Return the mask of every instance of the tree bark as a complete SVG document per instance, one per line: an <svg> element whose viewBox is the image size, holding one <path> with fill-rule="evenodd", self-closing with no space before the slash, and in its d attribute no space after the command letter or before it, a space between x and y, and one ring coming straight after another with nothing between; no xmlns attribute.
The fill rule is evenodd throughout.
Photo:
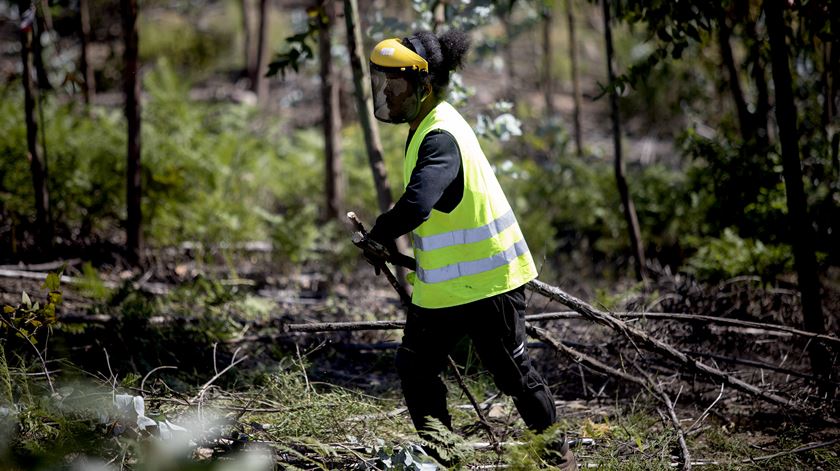
<svg viewBox="0 0 840 471"><path fill-rule="evenodd" d="M838 84L838 80L840 77L840 44L836 41L832 41L829 64L830 69L829 74L829 79L831 86L828 98L832 102L833 116L834 117L838 116L838 106L840 106L840 84ZM840 10L839 6L836 10Z"/></svg>
<svg viewBox="0 0 840 471"><path fill-rule="evenodd" d="M546 111L546 115L549 120L553 118L555 114L554 91L552 71L553 65L553 51L551 38L551 34L553 19L553 6L547 1L542 7L542 43L543 48L542 59L543 78L542 79Z"/></svg>
<svg viewBox="0 0 840 471"><path fill-rule="evenodd" d="M357 0L344 0L344 12L346 23L348 47L353 76L357 109L363 132L370 165L372 171L379 209L382 212L387 211L392 205L392 198L382 151L378 127L374 117L369 71L367 69L367 63L363 58L361 28L360 30Z"/></svg>
<svg viewBox="0 0 840 471"><path fill-rule="evenodd" d="M572 0L566 0L569 48L571 67L571 78L573 90L573 114L574 136L577 155L583 157L583 144L581 122L581 93L579 79L577 49L577 41L575 27L575 20Z"/></svg>
<svg viewBox="0 0 840 471"><path fill-rule="evenodd" d="M85 105L89 105L95 94L95 80L92 66L89 61L90 29L89 0L79 0L79 13L80 27L79 32L81 43L80 67L84 82L83 87L83 97Z"/></svg>
<svg viewBox="0 0 840 471"><path fill-rule="evenodd" d="M830 41L826 41L822 43L822 70L821 72L823 84L824 103L823 118L823 124L824 132L828 133L828 127L836 114L834 107L832 88L831 65L832 51L835 45Z"/></svg>
<svg viewBox="0 0 840 471"><path fill-rule="evenodd" d="M434 13L434 21L433 32L438 34L446 22L446 8L447 0L438 0L434 5L433 15Z"/></svg>
<svg viewBox="0 0 840 471"><path fill-rule="evenodd" d="M137 20L137 0L121 0L121 9L125 47L124 56L124 78L125 112L128 128L127 167L127 219L126 223L127 239L126 251L129 262L135 264L139 264L143 242L141 228L142 213L141 204L141 115L138 43Z"/></svg>
<svg viewBox="0 0 840 471"><path fill-rule="evenodd" d="M785 40L787 33L781 1L767 0L763 3L769 39L775 94L776 119L779 129L790 229L790 235L802 304L805 329L817 333L825 333L825 328L820 291L819 270L814 252L815 238L812 224L808 214L799 150L797 123L797 111L794 101L788 49ZM809 350L812 368L817 375L827 378L831 375L830 356L819 343L810 343Z"/></svg>
<svg viewBox="0 0 840 471"><path fill-rule="evenodd" d="M20 31L21 49L23 68L22 80L24 91L24 105L27 141L27 147L35 199L37 240L42 249L49 249L52 238L48 220L49 210L49 198L46 169L39 152L37 140L38 131L35 116L35 111L38 91L32 79L33 59L32 53L33 33L35 26L33 17L26 13L25 2L19 2L19 9L22 20Z"/></svg>
<svg viewBox="0 0 840 471"><path fill-rule="evenodd" d="M764 38L760 38L756 26L757 19L752 19L749 14L749 8L747 4L745 19L745 31L751 41L751 54L753 59L751 75L755 85L757 93L755 110L752 114L753 129L755 133L756 140L760 147L765 148L769 145L768 122L768 116L770 108L768 87L767 83L765 61L763 50L763 46L766 42Z"/></svg>
<svg viewBox="0 0 840 471"><path fill-rule="evenodd" d="M506 98L510 101L515 103L517 97L515 92L516 72L514 66L514 55L513 48L514 34L512 20L512 11L515 0L503 0L504 5L501 14L501 20L504 28L505 36L505 41L503 45L503 52L506 71L507 89Z"/></svg>
<svg viewBox="0 0 840 471"><path fill-rule="evenodd" d="M725 69L730 90L736 108L741 135L744 142L748 142L754 138L755 134L755 129L753 125L753 118L748 108L740 82L738 70L735 64L730 42L731 32L725 17L725 13L721 11L718 28L718 40L722 62Z"/></svg>
<svg viewBox="0 0 840 471"><path fill-rule="evenodd" d="M756 104L756 110L753 114L753 119L757 142L763 147L769 146L768 117L770 107L769 100L769 95L764 62L760 55L762 47L757 42L755 46L756 57L752 71L752 76L756 86L757 91Z"/></svg>
<svg viewBox="0 0 840 471"><path fill-rule="evenodd" d="M645 281L645 258L641 238L640 230L633 200L630 194L626 180L621 145L621 138L618 95L616 87L610 87L611 116L613 128L613 137L615 158L614 159L614 168L618 189L622 204L624 215L628 226L631 248L633 252L636 276L639 281ZM604 21L608 80L611 85L614 81L613 62L613 49L610 19L609 0L602 0Z"/></svg>
<svg viewBox="0 0 840 471"><path fill-rule="evenodd" d="M50 31L52 22L48 11L45 7L46 1L40 0L35 8L37 21L33 24L33 37L30 49L33 54L33 60L36 73L38 88L42 90L52 90L53 88L49 80L47 72L43 60L43 48L41 42L41 36L44 31Z"/></svg>
<svg viewBox="0 0 840 471"><path fill-rule="evenodd" d="M250 82L253 83L252 79L256 73L256 53L254 48L252 20L253 19L252 8L252 0L241 0L244 43L244 70Z"/></svg>
<svg viewBox="0 0 840 471"><path fill-rule="evenodd" d="M321 0L321 19L319 33L319 45L321 84L321 92L323 116L323 128L325 143L325 192L326 198L325 213L326 219L337 219L343 206L344 190L341 157L341 140L340 83L334 70L331 52L332 41L331 35L336 16L334 0Z"/></svg>
<svg viewBox="0 0 840 471"><path fill-rule="evenodd" d="M269 27L269 0L260 0L259 13L258 41L255 64L251 79L252 91L257 94L259 103L264 103L267 98L268 92L268 82L265 76L267 63L267 47Z"/></svg>

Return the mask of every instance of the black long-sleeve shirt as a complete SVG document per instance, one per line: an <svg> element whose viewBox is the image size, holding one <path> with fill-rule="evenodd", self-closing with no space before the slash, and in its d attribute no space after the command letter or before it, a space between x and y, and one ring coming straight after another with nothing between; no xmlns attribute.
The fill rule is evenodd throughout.
<svg viewBox="0 0 840 471"><path fill-rule="evenodd" d="M418 152L418 158L404 193L391 209L378 217L370 234L373 239L384 243L393 244L393 239L413 230L428 219L433 209L446 213L451 212L460 202L463 196L464 186L463 168L461 162L461 154L454 136L443 130L433 130L424 137ZM407 150L414 133L413 129L409 133L406 143Z"/></svg>

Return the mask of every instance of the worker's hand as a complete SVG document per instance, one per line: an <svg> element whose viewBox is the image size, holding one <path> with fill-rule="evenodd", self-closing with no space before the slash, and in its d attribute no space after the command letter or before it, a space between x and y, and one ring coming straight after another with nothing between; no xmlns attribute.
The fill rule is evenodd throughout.
<svg viewBox="0 0 840 471"><path fill-rule="evenodd" d="M385 261L385 259L381 258L377 255L372 252L366 250L363 251L363 255L367 262L371 264L374 268L376 276L379 276L381 270L380 268Z"/></svg>
<svg viewBox="0 0 840 471"><path fill-rule="evenodd" d="M375 225L370 231L367 236L371 240L379 244L385 248L387 252L387 256L390 258L399 253L397 248L395 239L386 235L381 233L379 226Z"/></svg>
<svg viewBox="0 0 840 471"><path fill-rule="evenodd" d="M374 266L377 276L379 275L380 267L394 255L399 253L394 239L384 236L377 230L377 226L374 226L368 234L367 237L372 241L377 243L385 248L386 253L382 254L374 253L369 251L365 251L365 258Z"/></svg>

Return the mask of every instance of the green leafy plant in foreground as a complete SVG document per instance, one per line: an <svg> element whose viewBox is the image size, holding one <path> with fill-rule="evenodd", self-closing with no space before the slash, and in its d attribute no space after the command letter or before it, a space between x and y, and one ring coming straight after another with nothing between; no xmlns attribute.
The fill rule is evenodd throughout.
<svg viewBox="0 0 840 471"><path fill-rule="evenodd" d="M50 330L56 322L56 308L62 301L62 294L60 290L60 272L58 273L49 273L41 287L48 291L43 305L39 302L33 302L28 294L23 290L21 297L21 303L15 306L5 305L0 316L0 331L5 334L5 340L8 344L9 336L20 339L29 345L37 356L43 368L44 374L52 391L55 393L45 358L37 346L38 340L37 336L42 329ZM0 365L4 371L2 380L11 402L12 398L11 384L8 374L8 367L4 352L3 359Z"/></svg>
<svg viewBox="0 0 840 471"><path fill-rule="evenodd" d="M62 302L62 295L59 288L60 282L60 274L49 273L41 288L47 290L47 296L43 305L38 301L33 302L28 294L23 290L21 297L21 303L16 306L5 305L0 320L0 330L10 333L34 345L38 343L36 335L41 328L48 328L56 322L56 307Z"/></svg>

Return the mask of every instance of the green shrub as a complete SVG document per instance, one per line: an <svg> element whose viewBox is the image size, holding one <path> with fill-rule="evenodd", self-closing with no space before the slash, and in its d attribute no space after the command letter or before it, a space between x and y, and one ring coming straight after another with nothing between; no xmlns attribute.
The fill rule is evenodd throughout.
<svg viewBox="0 0 840 471"><path fill-rule="evenodd" d="M523 155L510 155L510 149L485 144L485 149L513 206L535 258L553 257L559 253L569 254L582 252L598 259L617 257L629 252L629 240L611 162L594 157L581 158L562 151L552 156L550 160L539 161ZM683 174L660 165L653 165L628 171L628 181L635 203L644 241L648 250L659 252L677 244L681 233L697 224L687 216L692 216L692 200L686 193L686 180ZM524 139L532 145L543 146L546 142L527 133Z"/></svg>
<svg viewBox="0 0 840 471"><path fill-rule="evenodd" d="M793 267L793 259L791 250L788 245L777 244L765 245L762 241L754 239L744 239L739 236L734 228L726 228L720 237L692 238L691 243L697 247L697 251L686 260L686 270L703 279L725 279L740 275L757 275L770 280L776 275L791 271Z"/></svg>
<svg viewBox="0 0 840 471"><path fill-rule="evenodd" d="M189 240L207 243L273 240L279 247L281 259L297 262L331 253L340 259L347 256L346 230L339 225L321 226L318 221L323 191L323 141L319 128L287 134L274 131L283 125L277 119L258 115L258 110L244 105L195 103L187 99L189 86L164 59L146 75L143 86L149 98L143 110L142 141L143 235L151 245L170 245ZM75 104L59 105L48 96L45 100L45 131L53 221L60 237L82 244L119 237L125 216L125 121L120 110L93 107L90 116ZM32 184L26 154L21 94L10 86L0 97L0 134L7 137L0 142L0 152L9 157L0 160L0 189L3 193L3 209L18 226L34 219ZM366 154L358 125L343 129L345 150L344 167L349 184L346 206L366 217L370 224L378 213ZM382 138L388 145L386 154L391 168L401 165L401 153L396 152L405 136L394 133ZM403 181L392 177L395 194Z"/></svg>
<svg viewBox="0 0 840 471"><path fill-rule="evenodd" d="M197 78L210 72L213 68L233 60L238 31L241 24L239 8L230 2L222 2L200 9L190 9L180 12L170 9L150 8L138 17L139 52L142 62L154 63L161 58L179 65L181 72Z"/></svg>

